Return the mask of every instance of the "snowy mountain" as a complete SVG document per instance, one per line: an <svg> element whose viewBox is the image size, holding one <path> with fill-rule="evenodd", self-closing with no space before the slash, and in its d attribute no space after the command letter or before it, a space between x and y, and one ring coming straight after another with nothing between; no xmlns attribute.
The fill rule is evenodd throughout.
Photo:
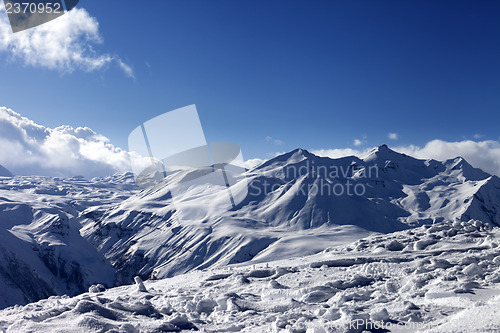
<svg viewBox="0 0 500 333"><path fill-rule="evenodd" d="M500 179L474 168L461 158L440 162L432 160L419 160L393 151L382 145L361 158L355 157L332 159L316 156L304 150L298 149L270 160L245 174L246 181L232 187L233 194L239 197L239 190L247 194L235 209L220 208L213 199L207 203L210 208L204 217L181 222L175 217L178 213L168 190L168 182L140 192L101 214L85 220L81 233L117 268L117 283L129 283L136 274L144 278L164 278L195 269L204 269L230 264L264 262L319 252L326 247L355 240L376 232L388 233L435 222L477 219L493 225L500 225ZM191 190L185 200L189 204L191 196L193 208L203 204L203 191ZM91 207L84 215L93 212ZM353 194L357 187L359 195Z"/></svg>
<svg viewBox="0 0 500 333"><path fill-rule="evenodd" d="M31 302L54 295L75 295L87 290L90 285L97 280L111 287L114 281L114 269L97 250L86 241L79 233L80 226L79 213L89 207L94 206L103 208L107 205L130 196L135 186L130 182L134 179L129 175L129 183L123 177L87 180L80 178L65 179L41 177L24 177L0 178L0 307Z"/></svg>
<svg viewBox="0 0 500 333"><path fill-rule="evenodd" d="M20 177L0 178L0 285L4 292L0 293L0 307L31 302L52 295L76 295L88 289L91 284L101 283L107 287L131 283L137 274L144 279L158 279L181 274L198 269L214 269L228 265L240 267L315 254L329 247L340 246L374 234L395 232L431 223L479 220L491 226L500 225L500 180L471 166L461 158L446 161L418 160L381 146L364 156L335 159L320 157L300 149L278 156L243 174L231 188L233 195L242 199L233 208L218 203L216 188L200 184L189 189L174 201L169 189L173 183L192 176L189 171L173 173L163 182L142 191L135 185L132 173L92 179L77 178Z"/></svg>

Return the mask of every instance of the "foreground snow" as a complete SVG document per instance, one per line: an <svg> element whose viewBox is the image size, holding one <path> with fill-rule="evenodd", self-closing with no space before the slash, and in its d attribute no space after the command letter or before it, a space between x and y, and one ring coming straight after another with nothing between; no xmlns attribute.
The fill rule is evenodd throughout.
<svg viewBox="0 0 500 333"><path fill-rule="evenodd" d="M255 265L232 265L224 269L191 272L168 279L145 281L136 278L136 284L118 287L104 291L102 286L91 286L91 292L74 297L58 296L23 306L16 306L0 311L0 331L13 332L171 332L194 330L213 332L245 331L250 332L358 332L383 328L393 332L483 332L500 330L500 269L500 230L472 219L468 222L447 222L384 235L373 235L348 245L331 248L315 255Z"/></svg>

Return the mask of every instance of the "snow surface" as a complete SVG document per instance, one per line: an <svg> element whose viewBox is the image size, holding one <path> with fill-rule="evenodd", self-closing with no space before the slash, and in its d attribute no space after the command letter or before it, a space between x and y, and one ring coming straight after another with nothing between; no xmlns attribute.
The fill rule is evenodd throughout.
<svg viewBox="0 0 500 333"><path fill-rule="evenodd" d="M137 277L134 284L105 290L94 285L89 292L73 297L57 296L24 306L15 306L0 311L0 330L11 332L174 332L194 330L213 332L349 332L375 331L382 328L394 332L491 332L500 330L500 318L498 314L500 303L500 230L478 221L472 220L467 222L447 222L383 235L373 235L350 244L328 248L319 254L255 265L231 265L221 269L196 271L161 280L143 281Z"/></svg>
<svg viewBox="0 0 500 333"><path fill-rule="evenodd" d="M353 321L361 324L352 331L372 328L373 323L425 323L423 330L456 332L458 328L471 331L498 327L494 311L497 301L500 257L497 249L500 220L500 179L474 168L461 158L446 161L418 160L381 146L360 157L322 158L300 149L276 157L239 176L230 191L240 201L235 208L220 203L216 186L204 184L189 187L173 201L169 187L193 176L189 170L171 173L167 179L144 191L136 186L132 173L101 178L0 177L0 308L16 305L0 312L0 330L15 332L42 331L86 331L159 332L196 328L215 332L244 330L259 332L287 330L293 332L350 331ZM348 182L366 189L361 195L319 193L313 188L326 183L344 185ZM465 320L480 307L489 321ZM322 171L340 170L335 176L325 175ZM390 331L399 331L393 324Z"/></svg>
<svg viewBox="0 0 500 333"><path fill-rule="evenodd" d="M392 151L384 145L373 150L362 159L355 157L336 159L322 158L299 149L277 157L246 173L244 181L231 187L232 194L247 193L236 209L230 209L214 200L213 188L201 185L190 189L183 198L175 198L181 205L174 204L167 185L162 183L136 194L107 210L95 220L92 216L85 221L81 233L116 267L119 284L130 283L136 274L146 279L169 277L196 269L214 268L229 264L251 261L257 263L316 253L331 245L351 242L372 233L386 233L437 222L476 219L495 225L500 224L500 179L475 169L460 158L442 162L420 160ZM361 196L335 195L313 191L324 184L344 184L348 182L365 186L366 192ZM179 210L203 212L187 222L176 218ZM374 168L376 172L363 178L363 172ZM330 175L330 170L341 170L336 178ZM174 174L173 179L187 176Z"/></svg>
<svg viewBox="0 0 500 333"><path fill-rule="evenodd" d="M15 304L24 304L54 295L63 294L75 295L88 289L91 284L99 282L113 287L115 270L98 251L81 236L79 231L82 227L79 221L79 215L83 210L94 206L96 210L105 208L108 204L127 197L134 191L133 176L128 175L129 182L122 176L88 180L82 178L64 179L40 177L24 177L0 178L0 308Z"/></svg>

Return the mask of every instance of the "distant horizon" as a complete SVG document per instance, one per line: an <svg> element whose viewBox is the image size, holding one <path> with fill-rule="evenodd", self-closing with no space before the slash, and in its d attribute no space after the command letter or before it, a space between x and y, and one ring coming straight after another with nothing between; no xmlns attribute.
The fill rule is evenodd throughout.
<svg viewBox="0 0 500 333"><path fill-rule="evenodd" d="M64 177L84 176L88 178L100 177L132 171L129 158L129 152L125 149L114 145L109 139L87 127L73 128L65 125L61 125L55 128L49 128L36 123L17 113L4 107L0 107L0 140L5 148L0 153L0 164L15 175L34 175ZM500 175L500 148L500 143L487 141L475 141L447 142L440 140L433 140L422 147L410 146L392 146L386 143L362 149L344 148L318 149L303 146L286 151L275 151L273 156L266 158L245 158L245 167L250 168L258 165L279 155L298 149L303 149L318 156L334 158L353 156L359 157L373 149L385 145L396 152L420 159L431 159L442 161L462 157L473 166L493 175Z"/></svg>

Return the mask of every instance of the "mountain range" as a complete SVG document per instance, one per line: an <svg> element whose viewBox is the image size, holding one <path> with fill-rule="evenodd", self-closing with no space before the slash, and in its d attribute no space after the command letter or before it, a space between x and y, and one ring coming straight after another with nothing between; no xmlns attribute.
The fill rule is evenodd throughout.
<svg viewBox="0 0 500 333"><path fill-rule="evenodd" d="M278 156L242 174L230 189L234 197L240 198L234 207L218 204L216 188L201 184L173 198L170 189L173 182L188 176L189 171L182 171L147 189L138 188L131 173L91 179L4 175L0 180L0 286L4 291L0 296L0 307L27 303L53 295L75 295L86 291L92 284L101 283L108 287L131 283L136 275L151 280L170 277L195 270L252 265L319 253L326 248L352 242L370 235L391 233L430 224L478 220L491 226L500 226L500 179L473 167L460 157L446 161L420 160L398 153L383 145L359 157L352 156L336 159L316 156L301 148ZM201 213L185 214L200 208Z"/></svg>

